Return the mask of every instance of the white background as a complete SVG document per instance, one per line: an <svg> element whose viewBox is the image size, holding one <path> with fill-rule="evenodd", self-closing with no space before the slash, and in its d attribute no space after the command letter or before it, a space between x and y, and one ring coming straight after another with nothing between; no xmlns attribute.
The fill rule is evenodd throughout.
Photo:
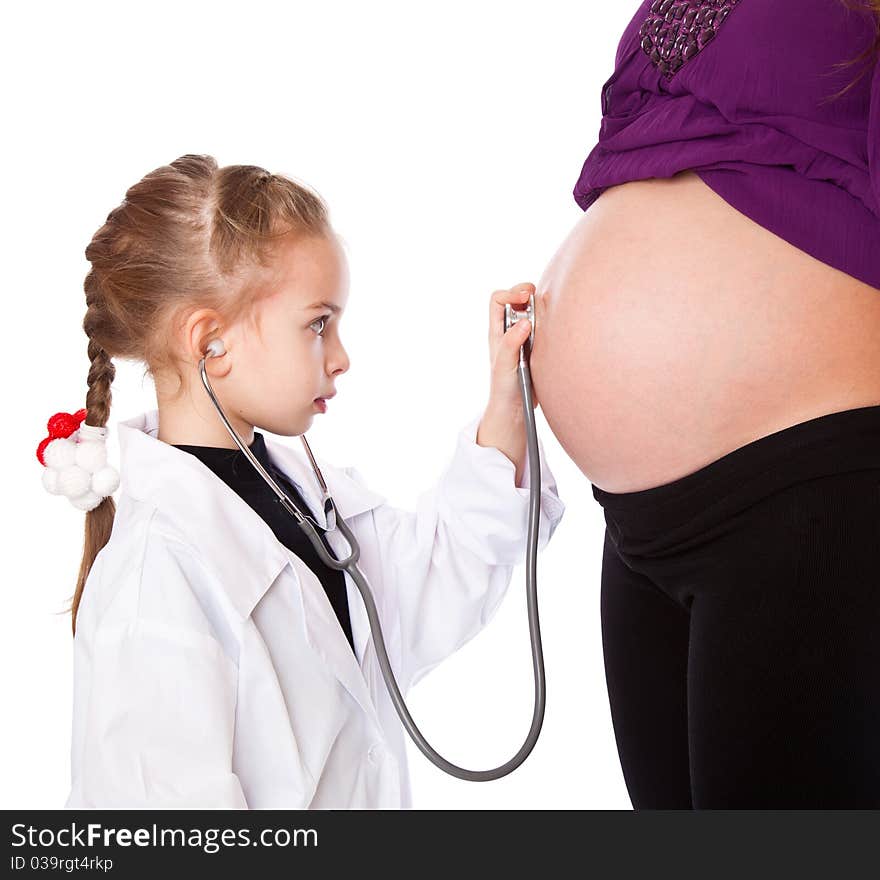
<svg viewBox="0 0 880 880"><path fill-rule="evenodd" d="M15 4L5 11L5 209L2 213L7 323L3 335L7 520L2 625L2 808L58 808L69 793L72 656L69 604L81 559L84 513L44 491L35 451L51 414L84 407L88 364L83 330L85 246L128 187L154 168L189 152L210 153L222 164L256 164L302 181L322 194L347 245L352 291L340 331L352 362L326 415L318 415L308 435L313 448L338 465L356 465L373 487L399 506L409 506L438 479L462 425L482 410L488 393L488 307L491 291L538 278L581 212L570 194L600 126L600 86L611 73L618 39L639 4L587 2L288 2ZM567 514L538 565L539 601L548 685L547 711L540 741L523 767L500 781L474 784L447 777L409 744L414 806L425 808L630 808L614 742L602 661L599 597L603 518L587 481L557 443L538 409L538 426ZM410 711L433 746L453 762L477 769L499 765L517 751L531 723L533 689L523 570L520 566L501 609L487 628L410 692ZM154 391L140 364L117 362L108 441L111 464L119 462L115 423L155 406Z"/></svg>

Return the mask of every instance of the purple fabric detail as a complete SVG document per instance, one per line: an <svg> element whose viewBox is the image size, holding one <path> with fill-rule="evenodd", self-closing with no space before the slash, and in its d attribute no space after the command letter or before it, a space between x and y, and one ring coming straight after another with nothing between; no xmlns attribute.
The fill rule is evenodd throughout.
<svg viewBox="0 0 880 880"><path fill-rule="evenodd" d="M869 10L848 9L838 0L737 0L710 4L670 0L646 0L640 4L618 44L614 71L602 87L600 135L585 161L572 195L583 210L587 210L605 188L631 180L668 177L690 168L733 207L802 250L880 290L880 65L855 64L839 68L834 65L856 57L873 42L877 24ZM713 39L698 41L696 53L684 55L681 37L687 15L718 6L731 8L720 27L715 15ZM644 50L642 30L661 20L666 27L663 45L670 50L656 61ZM830 96L861 74L854 86L833 102ZM677 45L682 52L680 65L670 67Z"/></svg>
<svg viewBox="0 0 880 880"><path fill-rule="evenodd" d="M651 3L649 13L639 29L640 47L667 79L671 78L683 63L695 57L716 35L719 28L740 0L708 0L702 3L691 0L655 0Z"/></svg>

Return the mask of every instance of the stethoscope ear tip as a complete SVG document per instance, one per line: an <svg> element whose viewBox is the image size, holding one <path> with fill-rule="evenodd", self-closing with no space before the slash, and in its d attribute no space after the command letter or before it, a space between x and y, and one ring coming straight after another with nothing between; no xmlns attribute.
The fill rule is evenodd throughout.
<svg viewBox="0 0 880 880"><path fill-rule="evenodd" d="M209 357L222 356L226 352L223 340L218 338L211 341L208 345L206 351L206 356Z"/></svg>

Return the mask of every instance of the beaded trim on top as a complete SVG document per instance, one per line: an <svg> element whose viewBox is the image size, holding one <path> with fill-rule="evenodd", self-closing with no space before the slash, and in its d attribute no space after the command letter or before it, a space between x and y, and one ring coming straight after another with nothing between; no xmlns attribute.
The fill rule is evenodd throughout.
<svg viewBox="0 0 880 880"><path fill-rule="evenodd" d="M694 0L653 0L649 13L639 30L641 48L668 81L680 67L699 53L716 36L717 31L740 0L707 0L701 3Z"/></svg>

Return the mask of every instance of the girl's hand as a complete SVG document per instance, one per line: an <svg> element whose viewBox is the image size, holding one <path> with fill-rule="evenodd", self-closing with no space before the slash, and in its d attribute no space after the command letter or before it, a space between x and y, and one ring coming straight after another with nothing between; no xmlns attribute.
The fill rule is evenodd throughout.
<svg viewBox="0 0 880 880"><path fill-rule="evenodd" d="M531 332L531 321L525 318L518 320L508 331L504 331L505 304L509 304L518 311L523 311L531 295L537 292L533 283L521 283L508 290L497 290L491 295L489 337L491 376L489 400L478 429L476 440L478 445L495 447L505 454L515 465L515 485L519 487L523 479L526 449L526 433L518 366L520 348ZM539 404L532 386L533 409Z"/></svg>
<svg viewBox="0 0 880 880"><path fill-rule="evenodd" d="M518 369L520 348L531 332L531 321L522 317L508 331L504 330L505 305L509 304L517 311L524 311L531 295L537 293L533 283L521 283L508 290L496 290L490 298L490 316L489 339L491 372L490 405L498 410L517 410L522 419L522 397ZM533 410L539 403L532 387Z"/></svg>

